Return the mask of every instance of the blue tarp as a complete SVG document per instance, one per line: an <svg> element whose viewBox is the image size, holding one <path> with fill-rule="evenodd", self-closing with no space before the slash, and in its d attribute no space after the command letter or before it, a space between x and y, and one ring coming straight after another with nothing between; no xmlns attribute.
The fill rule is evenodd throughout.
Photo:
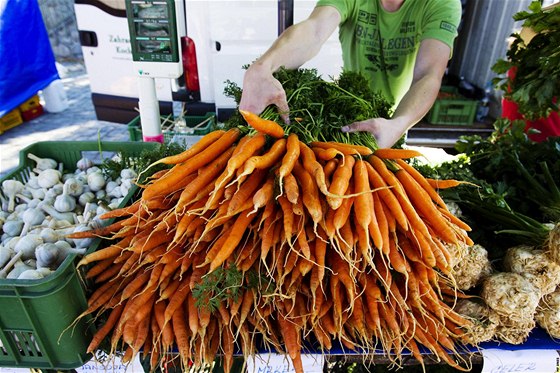
<svg viewBox="0 0 560 373"><path fill-rule="evenodd" d="M54 80L59 79L54 56L39 6L36 0L0 0L0 118L46 87Z"/></svg>

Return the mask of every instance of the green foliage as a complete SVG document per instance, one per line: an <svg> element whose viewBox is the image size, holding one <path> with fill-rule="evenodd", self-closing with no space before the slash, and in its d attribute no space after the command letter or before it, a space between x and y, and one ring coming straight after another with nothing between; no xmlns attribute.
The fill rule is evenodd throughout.
<svg viewBox="0 0 560 373"><path fill-rule="evenodd" d="M168 168L168 166L163 164L157 165L149 169L148 172L143 172L149 165L158 160L168 156L178 154L186 149L180 145L175 143L171 143L167 144L158 144L154 149L142 151L138 157L127 157L119 153L117 157L104 159L100 167L104 173L106 175L112 178L113 180L120 176L121 169L130 168L140 173L141 171L140 179L136 181L141 184L150 176L156 172L163 169Z"/></svg>
<svg viewBox="0 0 560 373"><path fill-rule="evenodd" d="M244 273L232 265L220 267L202 278L201 280L192 290L193 297L198 308L207 307L212 312L217 310L221 303L231 301L236 303L247 289L253 289L261 294L266 294L270 292L273 287L273 283L261 276L256 270L251 270Z"/></svg>
<svg viewBox="0 0 560 373"><path fill-rule="evenodd" d="M529 7L529 11L523 11L516 14L513 20L524 21L523 26L533 30L538 34L526 45L519 33L512 34L514 40L507 53L507 60L498 60L491 69L498 74L505 74L510 68L516 68L516 75L514 79L507 77L494 79L495 86L504 91L505 96L518 104L520 113L524 114L527 119L534 119L547 117L551 112L559 110L558 104L555 98L560 95L560 6L543 12L539 1L533 1Z"/></svg>
<svg viewBox="0 0 560 373"><path fill-rule="evenodd" d="M318 73L316 69L302 69L290 70L281 68L273 75L282 85L285 91L290 109L290 125L283 124L286 133L296 133L304 142L319 141L333 141L363 145L373 149L377 148L375 139L371 134L363 132L349 134L341 132L341 127L357 121L378 117L389 118L391 104L381 95L372 91L366 78L361 73L346 70L341 72L340 76L332 81L326 81ZM224 94L234 99L238 105L243 91L234 83L227 80ZM269 106L261 113L261 117L283 123L275 106ZM226 123L226 127L239 127L246 126L244 120L237 111Z"/></svg>
<svg viewBox="0 0 560 373"><path fill-rule="evenodd" d="M460 155L455 161L444 163L438 167L418 166L419 171L428 177L434 178L463 180L472 183L439 192L446 201L459 203L464 215L463 218L473 229L471 236L475 242L497 250L494 254L499 258L501 250L518 243L541 244L549 231L545 223L560 221L560 138L550 138L546 141L538 143L530 140L525 132L523 121L497 120L491 137L484 139L479 136L463 136L455 146ZM495 239L497 231L504 234L499 240Z"/></svg>

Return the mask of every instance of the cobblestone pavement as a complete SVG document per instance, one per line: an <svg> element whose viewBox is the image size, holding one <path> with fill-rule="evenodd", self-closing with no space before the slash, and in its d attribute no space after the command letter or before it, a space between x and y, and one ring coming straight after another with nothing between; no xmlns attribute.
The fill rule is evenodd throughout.
<svg viewBox="0 0 560 373"><path fill-rule="evenodd" d="M80 63L65 64L60 72L61 78L65 88L69 104L67 109L59 113L45 113L39 117L8 130L0 135L0 178L19 165L19 151L27 146L40 141L96 141L100 139L104 141L129 141L128 125L124 124L97 120L93 104L91 100L91 92L89 84L89 79L84 66Z"/></svg>

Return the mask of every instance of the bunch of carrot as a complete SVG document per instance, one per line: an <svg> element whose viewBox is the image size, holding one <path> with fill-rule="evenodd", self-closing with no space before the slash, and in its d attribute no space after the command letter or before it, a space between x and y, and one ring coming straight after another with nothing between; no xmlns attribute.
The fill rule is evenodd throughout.
<svg viewBox="0 0 560 373"><path fill-rule="evenodd" d="M400 149L377 149L331 142L302 143L295 134L287 135L250 117L257 133L243 135L236 129L213 131L183 153L157 161L171 168L156 173L142 189L141 197L129 206L106 213L104 218L119 218L105 228L74 234L70 237L101 236L111 240L111 245L85 256L78 265L88 265L86 275L96 286L84 315L105 315L88 349L92 352L107 340L112 351L125 351L125 361L141 351L150 352L152 369L172 350L184 365L205 365L221 355L225 371L230 369L235 349L248 358L264 347L288 354L297 371L302 371L301 354L307 347L328 352L335 344L373 358L375 354L384 354L398 364L406 350L423 363L422 350L426 350L447 363L460 368L464 362L455 359L471 323L453 310L453 302L460 294L455 287L450 265L453 259L450 246L472 244L467 234L469 227L450 213L436 191L434 181L423 178L405 159L421 155L417 151ZM454 186L454 180L438 182L438 188Z"/></svg>

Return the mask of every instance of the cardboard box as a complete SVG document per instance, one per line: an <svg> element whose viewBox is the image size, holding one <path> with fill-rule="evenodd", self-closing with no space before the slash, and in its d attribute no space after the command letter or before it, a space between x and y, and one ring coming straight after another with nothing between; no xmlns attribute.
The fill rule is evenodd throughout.
<svg viewBox="0 0 560 373"><path fill-rule="evenodd" d="M23 120L20 111L16 108L4 116L0 118L0 134L4 133L7 130L17 126L23 123Z"/></svg>

